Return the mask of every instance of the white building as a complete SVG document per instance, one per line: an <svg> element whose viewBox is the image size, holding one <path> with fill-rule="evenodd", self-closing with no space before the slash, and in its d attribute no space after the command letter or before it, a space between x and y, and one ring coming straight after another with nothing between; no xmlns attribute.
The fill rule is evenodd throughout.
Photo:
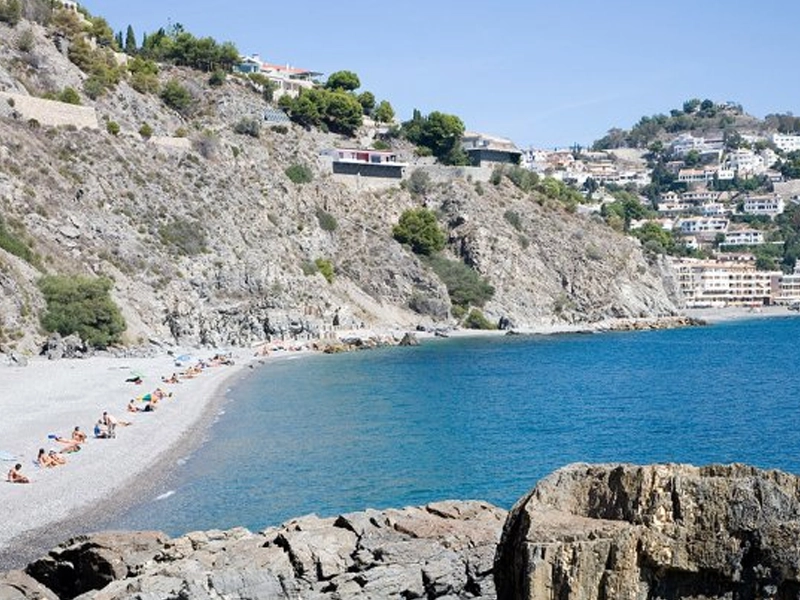
<svg viewBox="0 0 800 600"><path fill-rule="evenodd" d="M718 233L726 233L729 225L729 220L725 218L715 217L692 217L681 219L678 223L679 232L683 235L696 235L711 234L712 236Z"/></svg>
<svg viewBox="0 0 800 600"><path fill-rule="evenodd" d="M728 153L726 160L725 166L729 169L736 171L741 174L756 174L761 173L766 170L766 166L762 157L756 154L752 150L746 149L737 149Z"/></svg>
<svg viewBox="0 0 800 600"><path fill-rule="evenodd" d="M684 258L674 260L673 266L677 274L679 286L687 307L759 306L773 303L779 294L779 284L782 274L779 272L755 270L754 262L730 262Z"/></svg>
<svg viewBox="0 0 800 600"><path fill-rule="evenodd" d="M771 140L777 148L787 153L793 151L800 150L800 135L796 135L775 133L771 136Z"/></svg>
<svg viewBox="0 0 800 600"><path fill-rule="evenodd" d="M759 230L749 229L743 229L745 230L730 231L725 234L725 240L719 245L721 246L758 245L764 244L765 241L763 232Z"/></svg>
<svg viewBox="0 0 800 600"><path fill-rule="evenodd" d="M746 199L743 204L743 212L747 214L758 215L766 215L772 217L783 213L785 209L785 204L783 200L780 196L775 195L770 197L750 197Z"/></svg>

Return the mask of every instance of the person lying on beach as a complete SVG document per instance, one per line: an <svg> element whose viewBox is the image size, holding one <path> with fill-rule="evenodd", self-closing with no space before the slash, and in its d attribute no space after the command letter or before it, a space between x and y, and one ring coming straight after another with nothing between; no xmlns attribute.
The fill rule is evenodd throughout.
<svg viewBox="0 0 800 600"><path fill-rule="evenodd" d="M13 483L30 483L30 479L21 473L22 464L17 464L12 468L10 469L7 475L7 481Z"/></svg>
<svg viewBox="0 0 800 600"><path fill-rule="evenodd" d="M72 433L72 439L80 444L84 443L87 439L87 437L85 433L81 431L79 426L75 426Z"/></svg>
<svg viewBox="0 0 800 600"><path fill-rule="evenodd" d="M137 375L135 375L130 377L125 380L127 382L133 383L137 385L139 385L143 383L141 376Z"/></svg>
<svg viewBox="0 0 800 600"><path fill-rule="evenodd" d="M131 399L127 406L127 411L133 413L141 412L140 411L141 409L135 404L135 400Z"/></svg>
<svg viewBox="0 0 800 600"><path fill-rule="evenodd" d="M72 453L79 452L81 449L80 443L79 443L73 439L61 438L63 437L57 436L47 436L55 441L63 445L62 452L67 453Z"/></svg>
<svg viewBox="0 0 800 600"><path fill-rule="evenodd" d="M172 384L179 384L180 382L176 373L174 373L168 378L166 378L162 376L162 381L163 383Z"/></svg>
<svg viewBox="0 0 800 600"><path fill-rule="evenodd" d="M66 464L66 459L54 451L46 452L44 448L40 448L36 461L39 466L48 468Z"/></svg>
<svg viewBox="0 0 800 600"><path fill-rule="evenodd" d="M65 465L67 461L65 457L61 453L54 450L50 450L48 454L49 459L53 465L51 466L56 466Z"/></svg>

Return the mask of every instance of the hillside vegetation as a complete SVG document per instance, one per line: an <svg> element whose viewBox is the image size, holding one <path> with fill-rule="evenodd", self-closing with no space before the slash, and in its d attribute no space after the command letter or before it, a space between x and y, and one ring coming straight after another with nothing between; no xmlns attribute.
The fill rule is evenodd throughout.
<svg viewBox="0 0 800 600"><path fill-rule="evenodd" d="M41 285L44 276L79 277L104 281L127 326L120 339L133 344L151 341L240 346L272 337L320 335L332 327L379 327L452 326L476 307L494 324L502 317L519 327L555 322L590 322L612 317L664 315L675 310L663 287L659 265L646 262L639 244L614 232L600 220L576 215L562 200L504 177L482 184L457 176L415 187L410 181L371 191L334 179L319 154L338 145L372 144L374 131L362 126L348 136L293 124L270 125L262 119L268 96L248 78L224 73L224 63L199 69L142 57L120 62L101 20L77 25L80 31L95 30L104 44L85 43L73 30L68 47L62 41L75 22L57 11L42 24L22 17L16 24L0 23L0 92L12 95L0 98L0 343L4 350L37 350L47 333L41 319L47 308ZM423 206L432 209L445 241L432 262L392 237L403 212ZM50 126L20 116L22 98L57 98L59 106L94 107L100 127ZM447 290L459 289L458 270L442 268L442 260L460 264L486 293L453 299ZM414 162L414 151L406 141L389 140L404 159Z"/></svg>

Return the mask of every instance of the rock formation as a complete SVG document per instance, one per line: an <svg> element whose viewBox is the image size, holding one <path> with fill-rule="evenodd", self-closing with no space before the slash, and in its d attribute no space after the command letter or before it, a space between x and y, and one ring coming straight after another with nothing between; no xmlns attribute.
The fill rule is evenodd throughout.
<svg viewBox="0 0 800 600"><path fill-rule="evenodd" d="M696 467L684 465L633 466L629 465L574 465L558 471L543 480L510 511L495 561L495 580L500 600L713 599L797 598L800 594L800 479L787 473L760 470L742 465Z"/></svg>
<svg viewBox="0 0 800 600"><path fill-rule="evenodd" d="M741 600L763 598L784 600L800 598L800 477L736 464L699 467L684 465L570 465L545 478L509 512L479 501L443 501L422 507L346 514L333 518L304 517L255 534L243 529L191 533L172 539L158 532L102 533L74 538L22 570L0 575L0 600L64 599L99 600L211 600L257 598L334 600L380 598L543 600Z"/></svg>
<svg viewBox="0 0 800 600"><path fill-rule="evenodd" d="M243 529L191 533L173 540L157 532L95 534L71 540L25 569L0 576L0 600L46 599L117 600L177 600L268 599L410 598L447 599L485 597L493 599L492 562L506 512L487 503L473 502L438 502L423 507L380 511L372 510L326 519L308 516L256 534Z"/></svg>

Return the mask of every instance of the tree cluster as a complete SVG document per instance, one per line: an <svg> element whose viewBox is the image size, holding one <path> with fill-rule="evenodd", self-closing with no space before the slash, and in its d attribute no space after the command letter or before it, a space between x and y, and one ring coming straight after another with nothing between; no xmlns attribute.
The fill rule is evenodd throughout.
<svg viewBox="0 0 800 600"><path fill-rule="evenodd" d="M5 22L13 27L19 22L22 17L22 7L21 0L0 0L0 22Z"/></svg>
<svg viewBox="0 0 800 600"><path fill-rule="evenodd" d="M423 151L419 154L426 154L435 156L441 163L451 165L469 165L468 157L461 147L461 142L465 129L463 121L457 116L435 111L425 116L415 109L412 119L403 123L400 132L403 137L413 143Z"/></svg>
<svg viewBox="0 0 800 600"><path fill-rule="evenodd" d="M160 62L166 62L181 66L185 66L205 72L212 72L218 68L228 72L239 62L239 53L235 45L230 42L219 43L211 37L198 38L184 29L182 25L176 24L167 31L163 28L150 35L145 35L141 47L138 51L141 56ZM132 41L135 45L135 36Z"/></svg>
<svg viewBox="0 0 800 600"><path fill-rule="evenodd" d="M606 136L594 142L593 150L603 150L623 147L638 148L646 148L660 137L669 134L675 134L685 131L713 129L724 129L735 126L737 117L743 114L741 106L728 104L717 104L708 99L702 100L694 98L683 103L682 109L672 109L669 115L663 114L644 116L628 131L617 128L610 129Z"/></svg>

